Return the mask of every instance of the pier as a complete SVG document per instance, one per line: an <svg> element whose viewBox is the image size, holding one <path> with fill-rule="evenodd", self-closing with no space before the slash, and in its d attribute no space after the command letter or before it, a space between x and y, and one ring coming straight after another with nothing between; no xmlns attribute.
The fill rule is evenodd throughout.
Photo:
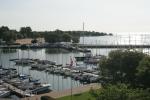
<svg viewBox="0 0 150 100"><path fill-rule="evenodd" d="M36 49L47 48L52 49L54 48L57 49L55 48L60 49L64 49L70 51L74 51L85 52L89 52L89 50L77 47L71 46L72 45L68 46L59 45L52 44L45 46L46 45L39 46L25 45L0 45L0 49Z"/></svg>
<svg viewBox="0 0 150 100"><path fill-rule="evenodd" d="M150 45L144 45L146 44L142 45L131 45L133 44L129 45L131 44L127 45L120 45L122 44L114 45L115 44L110 45L106 45L94 44L78 44L78 47L83 48L150 48Z"/></svg>
<svg viewBox="0 0 150 100"><path fill-rule="evenodd" d="M26 97L35 96L32 94L30 94L27 92L17 88L12 85L7 83L3 83L4 86L9 89L13 92L19 95L19 96Z"/></svg>
<svg viewBox="0 0 150 100"><path fill-rule="evenodd" d="M82 52L83 52L86 50L82 48L150 48L150 44L142 44L144 45L140 44L135 44L137 45L131 44L111 44L109 45L105 44L107 45L101 44L76 44L75 43L76 47L72 46L68 47L56 46L58 47L48 46L24 46L24 47L20 45L10 45L0 46L0 48L5 49L19 49L17 48L23 49L21 48L25 49L29 49L28 48L32 49L45 48L60 48L65 49L70 51L71 50L76 50Z"/></svg>

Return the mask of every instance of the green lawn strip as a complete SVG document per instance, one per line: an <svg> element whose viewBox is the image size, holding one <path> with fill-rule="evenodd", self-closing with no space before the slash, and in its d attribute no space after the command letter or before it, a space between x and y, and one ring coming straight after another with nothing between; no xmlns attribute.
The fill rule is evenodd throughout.
<svg viewBox="0 0 150 100"><path fill-rule="evenodd" d="M87 92L86 92L79 94L75 94L72 96L72 100L96 100L96 96L95 98L89 91ZM71 95L69 96L67 96L56 99L58 100L71 100Z"/></svg>

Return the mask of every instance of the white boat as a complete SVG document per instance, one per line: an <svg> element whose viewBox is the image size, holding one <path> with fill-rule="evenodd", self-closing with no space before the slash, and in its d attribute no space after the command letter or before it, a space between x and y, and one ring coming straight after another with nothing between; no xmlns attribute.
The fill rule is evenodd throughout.
<svg viewBox="0 0 150 100"><path fill-rule="evenodd" d="M37 88L36 88L32 90L31 89L31 93L36 93L43 92L49 90L50 90L51 84L40 84L40 87L38 84Z"/></svg>

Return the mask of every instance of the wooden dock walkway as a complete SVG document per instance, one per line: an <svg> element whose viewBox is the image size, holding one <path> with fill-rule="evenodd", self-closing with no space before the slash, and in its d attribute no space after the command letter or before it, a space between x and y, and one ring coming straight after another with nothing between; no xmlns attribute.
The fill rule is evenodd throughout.
<svg viewBox="0 0 150 100"><path fill-rule="evenodd" d="M20 89L19 89L12 85L7 83L3 83L4 86L12 91L17 94L23 97L24 97L28 96L26 97L35 96L33 94L29 94L29 93Z"/></svg>
<svg viewBox="0 0 150 100"><path fill-rule="evenodd" d="M39 95L32 96L32 97L23 98L20 100L42 100L40 98L43 96L47 96L51 97L55 99L62 97L71 95L72 92L72 95L81 93L89 91L91 88L94 89L100 89L101 85L97 83L93 83L91 84L84 85L70 89L65 90L61 91L54 91L47 93Z"/></svg>

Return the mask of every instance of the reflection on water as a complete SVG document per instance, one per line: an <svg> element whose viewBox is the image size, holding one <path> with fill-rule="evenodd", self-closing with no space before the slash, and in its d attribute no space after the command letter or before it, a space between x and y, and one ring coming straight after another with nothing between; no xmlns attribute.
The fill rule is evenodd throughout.
<svg viewBox="0 0 150 100"><path fill-rule="evenodd" d="M46 49L46 51L44 52L51 54L53 54L56 53L54 54L59 53L67 53L71 52L65 49L59 48L52 48L50 49Z"/></svg>
<svg viewBox="0 0 150 100"><path fill-rule="evenodd" d="M17 51L16 49L1 49L1 52L4 53L13 53Z"/></svg>

